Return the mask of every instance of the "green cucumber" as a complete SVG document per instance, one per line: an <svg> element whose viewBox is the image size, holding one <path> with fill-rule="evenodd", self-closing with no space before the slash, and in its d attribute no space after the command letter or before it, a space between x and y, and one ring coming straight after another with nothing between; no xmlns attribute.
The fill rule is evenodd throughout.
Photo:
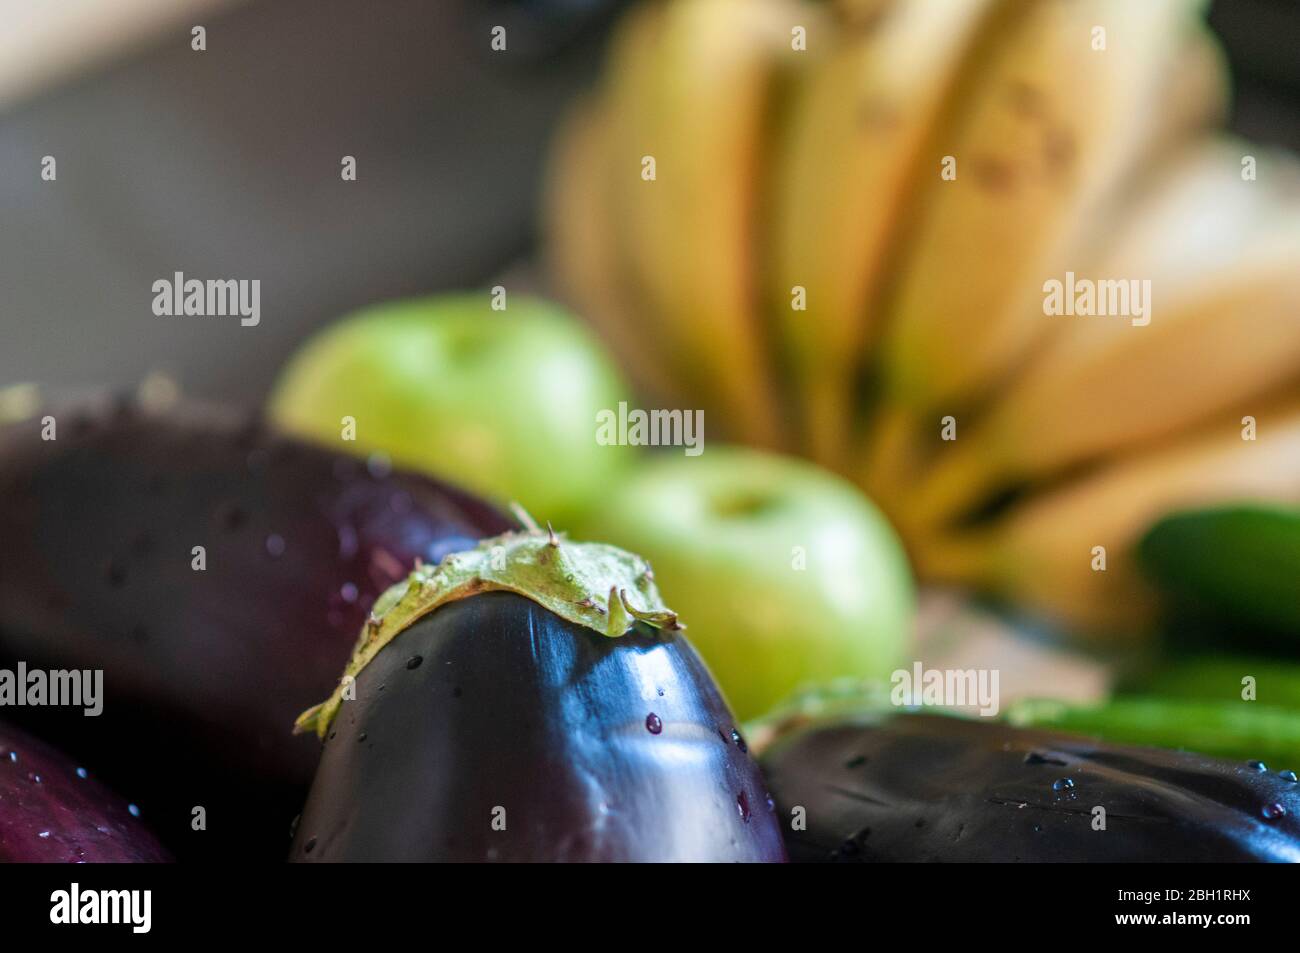
<svg viewBox="0 0 1300 953"><path fill-rule="evenodd" d="M1144 746L1183 749L1223 758L1262 762L1273 770L1300 769L1300 712L1248 701L1210 701L1139 696L1129 696L1094 705L1077 705L1047 700L1024 700L1013 704L1006 713L1006 720L1017 727L1037 727L1088 735L1108 741Z"/></svg>
<svg viewBox="0 0 1300 953"><path fill-rule="evenodd" d="M1300 638L1300 508L1271 505L1246 504L1172 514L1159 521L1142 539L1137 550L1139 565L1165 594L1175 619L1209 621L1220 635L1230 634L1235 644L1266 641L1276 645L1278 636L1294 647Z"/></svg>

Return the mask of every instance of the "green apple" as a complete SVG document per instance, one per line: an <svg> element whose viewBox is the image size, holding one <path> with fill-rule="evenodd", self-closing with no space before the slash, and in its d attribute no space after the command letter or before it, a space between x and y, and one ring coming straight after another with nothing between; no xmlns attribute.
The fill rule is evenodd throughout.
<svg viewBox="0 0 1300 953"><path fill-rule="evenodd" d="M586 536L626 548L649 559L660 592L687 627L686 634L705 660L740 719L753 719L800 688L842 678L887 679L901 662L912 635L915 595L906 558L894 531L875 507L850 484L811 464L756 451L708 446L699 457L661 453L636 471L583 525Z"/></svg>
<svg viewBox="0 0 1300 953"><path fill-rule="evenodd" d="M597 442L597 413L615 408L628 396L618 373L586 329L559 307L534 298L512 297L504 310L492 310L487 292L394 302L372 307L338 322L309 341L286 366L270 401L271 420L286 430L352 453L386 453L395 465L432 474L502 503L518 501L537 519L565 525L607 490L619 472L637 458L635 449Z"/></svg>

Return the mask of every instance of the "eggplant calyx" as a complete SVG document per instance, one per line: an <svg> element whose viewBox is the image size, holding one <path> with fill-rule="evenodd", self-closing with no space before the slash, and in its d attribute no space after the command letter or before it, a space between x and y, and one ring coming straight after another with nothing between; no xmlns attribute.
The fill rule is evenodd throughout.
<svg viewBox="0 0 1300 953"><path fill-rule="evenodd" d="M568 541L562 534L533 527L525 531L513 531L483 541L470 550L450 554L434 567L418 564L407 579L392 586L377 599L338 686L328 699L301 714L294 724L295 734L313 730L323 739L356 677L382 649L419 619L445 604L489 591L510 591L528 598L562 618L609 637L623 636L637 621L672 631L685 628L662 600L646 561L637 556L607 544Z"/></svg>

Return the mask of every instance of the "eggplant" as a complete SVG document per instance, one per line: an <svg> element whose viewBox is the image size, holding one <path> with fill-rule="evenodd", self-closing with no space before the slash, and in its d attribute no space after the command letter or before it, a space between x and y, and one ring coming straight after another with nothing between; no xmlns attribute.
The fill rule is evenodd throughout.
<svg viewBox="0 0 1300 953"><path fill-rule="evenodd" d="M819 722L779 734L760 758L782 820L790 859L798 861L883 862L895 861L1026 862L1077 862L1300 861L1300 785L1288 765L1225 761L1187 752L1118 746L1067 734L1009 727L1001 723L912 713L876 715Z"/></svg>
<svg viewBox="0 0 1300 953"><path fill-rule="evenodd" d="M120 399L52 411L56 440L41 439L48 422L39 415L0 432L0 654L33 666L104 670L105 712L96 718L62 716L54 709L20 709L40 735L83 757L92 752L113 778L148 779L158 801L154 825L178 854L282 856L290 824L314 771L318 747L290 735L294 715L332 686L374 598L421 559L430 561L515 525L492 506L435 481L390 471L382 459L358 460L280 436L255 420L192 405L157 413ZM205 808L207 831L194 831L194 807Z"/></svg>
<svg viewBox="0 0 1300 953"><path fill-rule="evenodd" d="M662 610L646 567L632 585L608 584L618 568L610 561L587 573L573 543L553 538L537 552L560 563L557 578L575 579L571 591L541 591L534 585L511 585L511 568L494 574L484 560L451 568L465 553L412 578L396 608L376 614L368 661L350 666L342 684L352 689L305 713L299 723L324 735L325 748L289 854L292 861L782 861L784 852L772 801L726 702L670 612ZM420 594L449 573L457 596L422 599ZM509 539L480 543L479 555L504 550L506 565L513 557ZM367 656L364 633L356 657Z"/></svg>
<svg viewBox="0 0 1300 953"><path fill-rule="evenodd" d="M101 862L167 862L171 858L139 818L140 809L118 796L63 754L9 725L0 722L0 862L96 863Z"/></svg>

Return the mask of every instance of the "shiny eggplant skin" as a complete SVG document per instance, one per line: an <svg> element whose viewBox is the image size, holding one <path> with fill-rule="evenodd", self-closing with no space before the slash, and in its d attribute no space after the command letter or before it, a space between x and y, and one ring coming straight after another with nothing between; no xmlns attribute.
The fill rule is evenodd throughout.
<svg viewBox="0 0 1300 953"><path fill-rule="evenodd" d="M888 714L877 717L817 724L782 735L765 752L761 762L779 810L792 861L891 862L932 861L975 862L1294 862L1300 860L1300 784L1288 779L1288 765L1228 762L1186 752L1117 746L1075 736L936 715ZM791 820L802 807L807 829L792 830ZM1098 807L1103 808L1105 829L1098 828Z"/></svg>
<svg viewBox="0 0 1300 953"><path fill-rule="evenodd" d="M449 604L418 621L385 647L355 680L356 699L344 703L332 726L290 854L297 861L783 861L781 835L759 771L706 668L681 634L637 627L623 637L609 638L564 620L521 595L494 591Z"/></svg>
<svg viewBox="0 0 1300 953"><path fill-rule="evenodd" d="M52 410L58 439L41 440L42 415L0 433L0 658L44 667L104 669L104 713L96 719L57 709L13 709L11 716L78 757L93 758L111 784L145 783L155 828L177 854L227 855L259 847L267 857L280 857L319 755L311 740L290 735L296 714L331 691L377 594L408 573L417 557L431 562L513 525L493 507L443 485L281 437L254 421L191 405L165 413L146 413L127 400ZM205 808L207 831L192 830L194 807ZM201 545L206 568L193 568Z"/></svg>
<svg viewBox="0 0 1300 953"><path fill-rule="evenodd" d="M0 863L60 863L169 862L169 856L124 799L109 790L87 771L59 752L7 724L0 722Z"/></svg>

